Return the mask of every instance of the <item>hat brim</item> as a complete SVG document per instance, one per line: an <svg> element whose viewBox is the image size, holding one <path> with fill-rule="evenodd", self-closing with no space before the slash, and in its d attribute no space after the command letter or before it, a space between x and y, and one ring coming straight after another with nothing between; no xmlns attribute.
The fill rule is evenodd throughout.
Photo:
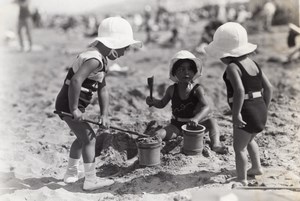
<svg viewBox="0 0 300 201"><path fill-rule="evenodd" d="M299 34L300 34L300 27L299 27L296 25L292 23L290 23L288 24L290 29L291 29Z"/></svg>
<svg viewBox="0 0 300 201"><path fill-rule="evenodd" d="M170 63L169 68L169 75L171 80L175 82L178 82L178 80L172 73L174 65L178 60L183 59L188 59L194 61L196 65L197 71L198 72L194 75L193 80L194 80L201 76L202 74L202 61L200 59L196 58L173 58Z"/></svg>
<svg viewBox="0 0 300 201"><path fill-rule="evenodd" d="M129 46L138 47L136 48L141 48L142 46L142 42L140 41L135 40L131 39L124 39L126 40L119 38L119 39L107 37L98 37L94 39L94 41L98 41L102 43L107 47L113 49L118 49L123 48Z"/></svg>
<svg viewBox="0 0 300 201"><path fill-rule="evenodd" d="M228 50L224 49L222 49L216 45L215 44L214 42L211 42L208 46L204 48L206 53L210 56L219 58L232 57L238 57L251 53L255 51L257 47L257 45L251 43L247 43L246 45L238 47L238 48Z"/></svg>

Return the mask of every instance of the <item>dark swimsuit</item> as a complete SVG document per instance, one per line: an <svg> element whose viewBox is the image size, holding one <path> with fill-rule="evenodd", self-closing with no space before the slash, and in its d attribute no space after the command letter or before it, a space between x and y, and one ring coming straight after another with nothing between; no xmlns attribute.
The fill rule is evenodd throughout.
<svg viewBox="0 0 300 201"><path fill-rule="evenodd" d="M171 124L175 126L180 130L182 125L186 124L186 122L177 121L176 118L190 118L194 117L194 112L197 105L199 101L197 97L195 95L195 91L199 85L200 84L196 84L191 91L187 99L181 99L179 95L178 88L178 83L174 84L174 92L172 98L172 114L174 118L172 119L171 120Z"/></svg>
<svg viewBox="0 0 300 201"><path fill-rule="evenodd" d="M244 101L242 108L241 113L243 120L248 124L242 129L250 133L257 133L261 132L264 128L266 124L267 118L267 108L265 103L263 97L251 98ZM234 63L238 66L242 73L241 79L245 90L245 93L248 94L252 92L262 91L262 73L260 67L256 64L258 68L259 72L257 75L253 76L249 75L242 65L236 61L232 63ZM225 82L227 89L227 97L228 99L232 97L234 92L232 86L230 82L226 77L226 71L223 75L223 79ZM229 103L229 105L232 109L232 103Z"/></svg>
<svg viewBox="0 0 300 201"><path fill-rule="evenodd" d="M19 13L19 18L20 20L24 20L30 17L31 17L30 11L28 5L26 4L27 5L22 5L21 3ZM24 0L20 2L22 3L26 2L24 1Z"/></svg>

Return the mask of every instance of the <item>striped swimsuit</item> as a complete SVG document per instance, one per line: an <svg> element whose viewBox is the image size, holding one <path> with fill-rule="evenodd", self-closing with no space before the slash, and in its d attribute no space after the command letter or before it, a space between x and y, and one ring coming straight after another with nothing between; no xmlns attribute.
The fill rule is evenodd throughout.
<svg viewBox="0 0 300 201"><path fill-rule="evenodd" d="M63 85L56 99L55 107L57 111L61 111L70 113L69 104L68 92L70 80L71 80L73 76L84 63L85 62L91 59L97 59L100 63L99 67L89 75L87 79L86 78L82 84L78 105L78 109L84 112L86 107L89 105L93 95L93 93L97 91L98 82L102 82L106 74L107 59L100 54L97 50L91 48L84 52L78 55L68 72Z"/></svg>

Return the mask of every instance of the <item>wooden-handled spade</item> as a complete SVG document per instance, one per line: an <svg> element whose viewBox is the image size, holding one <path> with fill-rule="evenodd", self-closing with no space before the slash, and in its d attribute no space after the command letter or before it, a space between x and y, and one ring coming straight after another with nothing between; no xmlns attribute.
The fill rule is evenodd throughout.
<svg viewBox="0 0 300 201"><path fill-rule="evenodd" d="M120 128L112 126L109 127L115 130L122 131L120 132L125 132L127 133L136 135L144 137L149 137L148 135L135 132L134 131L124 130ZM69 113L61 111L54 111L54 113L62 116L65 116L73 118L73 115ZM82 121L94 124L100 126L102 126L102 124L92 120L89 119L85 119Z"/></svg>

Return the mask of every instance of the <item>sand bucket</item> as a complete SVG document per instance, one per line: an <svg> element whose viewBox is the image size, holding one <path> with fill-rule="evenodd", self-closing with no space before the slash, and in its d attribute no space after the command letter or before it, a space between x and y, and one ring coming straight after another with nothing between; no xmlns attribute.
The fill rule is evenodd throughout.
<svg viewBox="0 0 300 201"><path fill-rule="evenodd" d="M187 126L186 124L181 127L183 132L183 145L182 152L187 155L194 155L201 154L203 149L203 139L204 133L206 128L202 125L198 124L197 126Z"/></svg>
<svg viewBox="0 0 300 201"><path fill-rule="evenodd" d="M158 139L155 137L151 138L151 137L147 138L139 138L137 141L138 152L139 164L141 166L155 166L160 164L160 153L162 145L162 142Z"/></svg>

